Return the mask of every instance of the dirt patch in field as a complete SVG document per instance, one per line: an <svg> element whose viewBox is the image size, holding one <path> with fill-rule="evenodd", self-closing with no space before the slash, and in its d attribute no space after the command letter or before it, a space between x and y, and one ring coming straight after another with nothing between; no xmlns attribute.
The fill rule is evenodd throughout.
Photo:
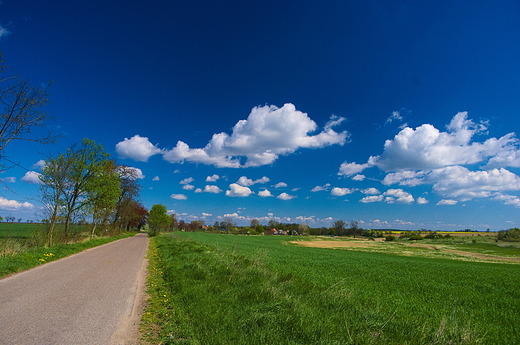
<svg viewBox="0 0 520 345"><path fill-rule="evenodd" d="M356 247L362 247L366 248L371 246L371 243L367 241L366 242L358 241L322 241L319 240L315 241L293 241L290 243L301 245L306 247L323 248L335 248Z"/></svg>
<svg viewBox="0 0 520 345"><path fill-rule="evenodd" d="M433 251L438 252L453 254L484 262L494 261L516 263L520 263L520 257L507 257L492 255L456 250L441 248L437 246L416 244L404 245L404 248L409 247L417 247L429 249ZM320 248L372 248L381 248L381 245L376 243L362 240L354 241L338 241L317 240L313 241L292 241L291 243L307 247ZM395 254L413 255L418 253L408 252L402 252L400 253L396 252Z"/></svg>

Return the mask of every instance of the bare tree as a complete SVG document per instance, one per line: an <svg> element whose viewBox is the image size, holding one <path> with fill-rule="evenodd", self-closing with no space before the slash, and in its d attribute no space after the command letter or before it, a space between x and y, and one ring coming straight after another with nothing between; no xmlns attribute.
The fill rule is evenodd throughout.
<svg viewBox="0 0 520 345"><path fill-rule="evenodd" d="M34 134L33 131L36 127L45 127L47 121L53 119L42 108L48 103L49 89L53 83L51 82L44 86L31 86L30 82L18 76L11 76L9 77L0 77L0 157L3 156L3 151L8 144L14 140L22 140L36 142L44 144L54 143L59 136L49 132L45 134ZM3 73L6 69L0 52L0 73Z"/></svg>

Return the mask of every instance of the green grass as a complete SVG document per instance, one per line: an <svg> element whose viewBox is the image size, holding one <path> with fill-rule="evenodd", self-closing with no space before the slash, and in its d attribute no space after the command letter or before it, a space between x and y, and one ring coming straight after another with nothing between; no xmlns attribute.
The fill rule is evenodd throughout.
<svg viewBox="0 0 520 345"><path fill-rule="evenodd" d="M517 265L486 263L404 256L363 251L308 248L287 244L287 237L265 236L239 236L198 233L178 233L173 236L153 238L152 243L157 246L150 256L150 307L143 318L145 333L151 343L222 344L506 344L520 343L520 335L516 332L520 310L520 273Z"/></svg>
<svg viewBox="0 0 520 345"><path fill-rule="evenodd" d="M0 239L5 238L13 238L24 239L29 238L34 231L43 226L42 224L30 223L12 223L2 222L0 225Z"/></svg>
<svg viewBox="0 0 520 345"><path fill-rule="evenodd" d="M39 265L80 252L86 249L108 243L118 239L132 236L135 234L125 234L117 236L109 237L97 238L81 242L69 244L62 244L50 247L38 247L26 248L13 255L0 256L0 277L32 268Z"/></svg>

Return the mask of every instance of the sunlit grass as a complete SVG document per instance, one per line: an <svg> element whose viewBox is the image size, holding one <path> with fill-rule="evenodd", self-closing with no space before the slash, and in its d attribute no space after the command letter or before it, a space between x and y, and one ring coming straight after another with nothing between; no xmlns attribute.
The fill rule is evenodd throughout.
<svg viewBox="0 0 520 345"><path fill-rule="evenodd" d="M349 250L308 248L287 244L287 237L263 236L252 237L195 233L178 233L175 237L154 239L157 247L151 263L156 274L149 291L153 304L147 312L148 334L153 343L222 344L473 344L477 343L502 344L520 343L520 337L515 331L520 309L519 291L520 277L517 265L470 262Z"/></svg>

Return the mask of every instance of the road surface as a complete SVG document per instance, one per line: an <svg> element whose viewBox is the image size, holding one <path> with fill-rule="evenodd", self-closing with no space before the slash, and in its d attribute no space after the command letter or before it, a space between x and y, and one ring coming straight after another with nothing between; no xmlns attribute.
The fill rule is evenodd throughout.
<svg viewBox="0 0 520 345"><path fill-rule="evenodd" d="M43 345L47 344L60 345L86 344L91 345L126 344L138 344L139 333L138 327L143 305L146 266L145 255L148 243L147 234L139 234L133 237L123 239L76 254L0 280L0 344L19 345L32 344Z"/></svg>

